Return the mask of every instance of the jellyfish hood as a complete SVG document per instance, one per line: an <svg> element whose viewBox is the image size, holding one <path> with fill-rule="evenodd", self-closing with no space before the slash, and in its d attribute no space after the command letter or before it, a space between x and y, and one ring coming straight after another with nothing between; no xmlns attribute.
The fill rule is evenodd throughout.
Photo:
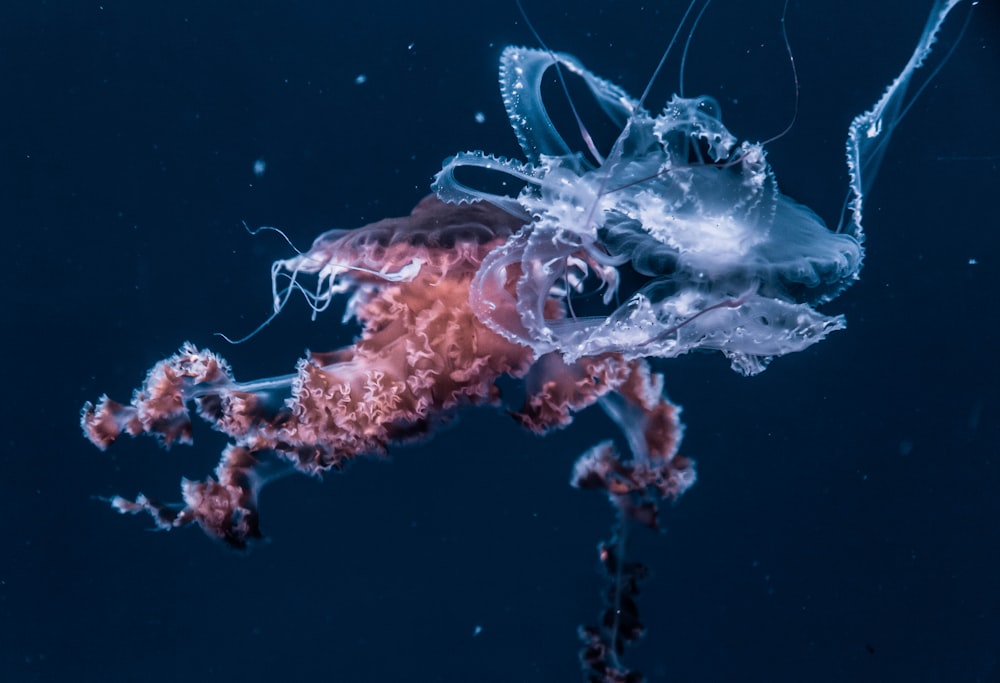
<svg viewBox="0 0 1000 683"><path fill-rule="evenodd" d="M500 84L507 112L526 160L501 159L481 152L462 153L447 159L433 186L439 198L456 203L487 201L525 220L520 232L486 257L472 289L473 306L484 323L509 339L528 345L539 354L558 350L568 362L595 353L618 352L628 357L674 357L698 348L723 351L735 369L747 375L762 371L771 358L803 349L846 325L843 316L825 316L812 307L833 298L857 277L863 258L860 234L832 233L814 212L780 193L762 144L739 141L723 124L718 104L710 97L685 98L675 95L655 117L617 85L595 76L570 55L510 46L501 56ZM552 66L580 78L620 133L606 157L591 144L587 154L571 149L546 110L541 91L542 78ZM466 185L455 175L465 167L506 174L524 185L517 196L498 195ZM576 313L574 303L599 290L603 309ZM497 299L506 297L516 302L517 319L495 317ZM551 306L551 299L562 299L564 306Z"/></svg>

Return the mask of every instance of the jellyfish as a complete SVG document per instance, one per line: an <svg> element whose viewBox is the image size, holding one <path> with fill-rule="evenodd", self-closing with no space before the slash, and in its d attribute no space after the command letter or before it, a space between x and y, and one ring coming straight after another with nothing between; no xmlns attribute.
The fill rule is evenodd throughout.
<svg viewBox="0 0 1000 683"><path fill-rule="evenodd" d="M741 375L760 374L774 358L802 350L845 327L845 316L818 311L857 279L864 259L862 206L893 131L927 80L908 96L912 80L930 58L939 30L960 0L937 0L909 61L872 108L853 119L846 142L850 185L838 229L830 230L816 213L781 192L762 143L739 140L723 123L719 104L710 97L673 97L655 114L618 86L593 74L572 55L510 46L500 57L500 89L525 159L504 159L477 150L447 158L426 196L408 216L385 219L357 229L326 231L306 251L272 264L275 316L295 292L303 295L317 316L342 297L346 320L361 326L356 342L332 351L308 353L288 376L240 381L222 356L185 342L176 354L153 367L128 404L104 397L83 407L81 425L88 440L105 450L123 434L155 436L164 447L193 440L191 410L230 440L212 477L181 483L181 500L173 504L142 495L109 499L121 513L148 513L163 530L194 525L236 549L262 536L257 502L262 486L293 471L317 476L432 434L468 406L503 406L524 428L540 433L568 426L576 413L597 403L620 428L627 455L610 439L582 454L573 469L572 484L606 493L621 521L658 527L660 502L677 500L695 481L694 461L678 452L683 432L678 409L665 395L663 376L649 363L699 350L721 352ZM583 630L585 668L601 680L629 680L618 659L623 645L639 635L634 586L645 571L625 560L620 541L602 545L599 556L612 584L602 626ZM620 132L604 153L584 134L586 150L573 150L548 113L540 86L550 69L577 77ZM520 187L516 194L497 193L468 180L476 172L500 175ZM524 402L513 406L497 382L506 376L522 383Z"/></svg>
<svg viewBox="0 0 1000 683"><path fill-rule="evenodd" d="M261 537L257 503L259 491L268 482L294 471L315 475L340 470L357 457L383 455L390 446L426 437L463 407L501 402L496 380L505 375L522 379L527 390L524 404L510 413L526 428L540 433L569 424L573 414L613 392L627 439L652 465L632 476L649 479L666 496L677 497L695 481L692 463L676 454L680 433L677 408L662 395L662 376L650 372L647 362L609 352L567 362L556 353L539 357L528 347L499 336L477 317L470 303L470 286L485 257L522 227L520 219L487 203L450 205L431 195L418 204L409 216L379 221L358 230L333 230L318 237L308 252L274 263L274 282L290 283L276 293L279 308L289 291L302 290L319 311L338 293L350 292L345 317L356 319L363 331L351 347L311 354L300 360L293 375L246 382L237 382L228 363L215 353L185 343L175 355L155 365L127 406L105 396L83 408L82 423L87 438L103 450L123 434L153 434L164 447L192 442L191 405L200 417L231 439L213 476L201 482L182 481L182 504L161 503L141 495L134 500L116 497L110 503L121 512L148 512L164 530L197 522L208 534L238 549ZM609 446L604 443L590 458L594 471L608 467ZM311 291L301 283L307 276L315 279ZM552 298L550 314L555 315L560 300Z"/></svg>
<svg viewBox="0 0 1000 683"><path fill-rule="evenodd" d="M464 152L447 159L432 187L440 198L455 203L486 201L528 221L526 229L487 256L473 283L472 303L477 315L499 334L539 353L560 352L567 361L595 353L618 352L629 358L672 358L697 349L721 350L740 374L761 373L771 359L806 348L846 325L843 315L827 316L815 310L857 280L863 260L862 204L893 131L909 105L908 85L929 55L942 24L959 0L942 0L935 5L912 57L873 108L855 118L849 129L846 160L850 174L850 223L832 232L816 213L780 192L763 144L739 141L723 124L719 105L712 97L673 97L656 116L618 86L592 74L574 56L509 46L501 56L500 81L504 104L526 160L503 159L480 152ZM570 148L545 109L541 92L543 76L553 67L579 77L599 105L621 131L606 157L590 145L591 158ZM587 285L600 293L607 310L594 315L546 316L545 301L555 293L582 292ZM516 197L493 193L464 184L455 174L470 169L502 174L524 186ZM522 273L512 296L504 293L507 270L518 263ZM500 299L519 313L513 317L496 313ZM625 270L630 274L631 291L623 291Z"/></svg>

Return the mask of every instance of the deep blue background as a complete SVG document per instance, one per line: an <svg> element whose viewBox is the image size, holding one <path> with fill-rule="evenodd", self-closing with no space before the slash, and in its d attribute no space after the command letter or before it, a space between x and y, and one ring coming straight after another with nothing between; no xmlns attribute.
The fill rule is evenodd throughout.
<svg viewBox="0 0 1000 683"><path fill-rule="evenodd" d="M504 44L535 44L512 3L127 2L8 2L0 13L0 210L3 224L3 447L0 451L0 680L577 681L575 625L593 620L600 607L595 544L608 533L611 512L601 499L566 485L573 458L613 429L598 412L544 441L525 434L499 412L477 412L427 444L398 450L390 463L364 462L322 484L298 476L271 486L262 497L265 543L246 556L228 552L193 530L150 534L148 520L119 517L91 497L116 493L174 497L181 475L199 479L213 468L222 440L205 428L196 432L196 447L163 452L149 439L123 442L104 455L80 438L79 405L105 392L125 400L149 366L187 339L223 352L241 379L289 372L303 348L332 349L351 340L334 313L311 323L300 301L250 343L231 348L211 333L244 334L269 314L269 262L290 252L274 234L251 238L240 224L277 225L301 246L322 231L409 212L445 156L465 148L517 154L496 88L496 61ZM699 461L700 482L666 517L666 534L635 536L634 555L654 568L640 604L650 634L630 657L654 681L1000 681L998 342L1000 23L997 1L979 8L954 56L898 129L867 207L867 263L860 282L824 310L847 313L850 327L806 352L777 360L761 377L741 379L719 355L697 355L659 364L688 425L683 451ZM844 140L849 119L870 105L908 57L930 2L792 2L787 21L802 89L798 119L788 135L768 147L783 190L835 222L845 189ZM792 110L792 82L780 32L781 1L716 0L697 31L687 63L686 90L716 96L729 128L742 138L765 139L785 128ZM638 94L681 15L680 3L526 3L545 40ZM663 102L677 84L678 60L670 62L649 102ZM258 157L268 164L263 178L252 173Z"/></svg>

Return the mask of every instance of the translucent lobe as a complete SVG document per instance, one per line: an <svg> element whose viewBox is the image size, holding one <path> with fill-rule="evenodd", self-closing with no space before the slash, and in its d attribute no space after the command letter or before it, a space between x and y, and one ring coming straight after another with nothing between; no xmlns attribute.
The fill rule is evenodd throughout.
<svg viewBox="0 0 1000 683"><path fill-rule="evenodd" d="M394 282L412 282L420 278L446 278L475 272L487 251L483 245L506 241L524 221L480 205L467 205L442 218L439 200L428 196L416 205L409 216L384 219L355 230L331 230L317 237L309 251L288 259L276 261L272 267L272 284L276 310L280 310L291 291L300 290L317 312L323 310L337 295L367 285ZM314 276L316 282L306 289L302 280Z"/></svg>
<svg viewBox="0 0 1000 683"><path fill-rule="evenodd" d="M512 214L531 217L519 233L485 258L472 286L473 307L487 326L512 341L530 346L538 354L560 352L568 362L584 356L616 351L627 358L672 357L700 348L721 350L741 373L760 372L771 357L800 350L843 327L843 318L821 315L811 305L832 298L858 275L863 253L857 238L830 232L816 214L780 193L762 145L738 141L723 125L718 104L712 98L674 98L654 117L617 86L593 75L571 56L523 48L507 48L501 59L501 88L507 112L528 162L496 158L474 151L447 159L433 186L440 198L457 203L488 201ZM547 69L557 66L581 79L610 118L621 124L621 132L606 158L571 151L542 102L541 83ZM459 183L455 173L466 166L511 174L524 187L516 197L494 194ZM604 311L576 315L571 299L587 279L602 292ZM514 273L518 279L511 297L518 317L494 315L490 304ZM547 315L545 302L552 296L566 296L570 317Z"/></svg>

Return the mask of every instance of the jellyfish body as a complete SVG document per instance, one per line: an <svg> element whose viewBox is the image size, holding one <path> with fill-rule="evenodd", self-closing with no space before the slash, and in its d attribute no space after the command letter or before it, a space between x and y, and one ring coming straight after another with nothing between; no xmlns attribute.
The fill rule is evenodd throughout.
<svg viewBox="0 0 1000 683"><path fill-rule="evenodd" d="M570 424L572 414L614 394L613 410L643 467L619 468L613 478L652 487L665 497L677 497L695 481L692 463L676 454L681 434L677 408L662 395L662 380L641 359L627 360L619 354L601 354L566 363L557 353L537 357L530 347L509 341L483 324L470 307L470 286L485 256L512 237L521 220L488 204L450 206L431 196L420 202L409 216L385 219L359 229L330 231L318 237L309 251L273 264L277 307L286 299L277 282L306 294L316 310L322 310L334 296L349 294L345 315L358 321L362 332L353 344L328 352L310 353L298 363L294 375L238 382L227 362L213 352L184 343L179 352L155 365L128 405L107 398L84 406L81 422L86 436L103 450L123 435L153 434L165 446L192 442L191 405L201 418L231 439L212 478L182 482L182 502L170 505L139 495L134 501L117 496L110 501L121 513L149 512L163 529L196 523L212 536L240 549L259 535L257 500L260 489L275 478L294 471L315 475L341 469L358 457L383 455L389 447L427 436L464 406L501 403L496 380L505 375L524 381L524 404L506 406L523 427L539 433ZM596 448L576 475L585 487L609 477L617 462L614 449L607 442ZM559 315L559 300L551 298L546 314Z"/></svg>
<svg viewBox="0 0 1000 683"><path fill-rule="evenodd" d="M810 304L832 297L859 272L863 251L856 236L832 233L814 213L780 193L762 145L738 141L722 124L717 103L709 97L671 99L660 115L652 116L618 87L591 74L571 56L510 47L502 55L501 85L510 118L528 161L524 163L468 152L449 159L433 186L442 199L453 201L485 200L533 217L526 229L487 256L474 284L474 305L481 318L496 331L543 354L557 349L567 360L612 350L628 357L673 357L698 348L719 349L744 373L760 372L768 358L803 349L844 325L843 317L821 315ZM571 153L545 111L541 98L541 78L556 63L582 78L612 120L625 122L609 157L594 165L581 153ZM594 277L600 283L609 311L604 315L547 319L541 308L554 289L573 292L572 278ZM516 199L482 193L458 183L454 171L471 166L507 172L526 183ZM509 267L517 262L524 271L517 286L518 321L498 321L491 309ZM641 278L641 286L622 297L620 268L626 265ZM791 292L809 292L805 301L796 301Z"/></svg>
<svg viewBox="0 0 1000 683"><path fill-rule="evenodd" d="M464 152L448 159L432 186L442 200L459 203L485 201L530 219L519 233L485 258L472 289L473 307L484 323L510 340L530 346L538 354L559 351L568 362L594 353L617 352L627 357L674 357L699 348L722 351L740 373L754 374L764 369L771 358L803 349L846 326L843 315L825 316L814 307L833 298L857 278L863 261L861 204L889 136L905 108L906 85L928 55L936 34L956 0L937 3L912 59L872 112L858 117L851 127L848 154L853 196L851 229L833 233L815 213L780 192L762 144L739 141L722 123L718 104L710 97L686 98L674 96L655 117L618 86L592 74L573 56L510 46L501 56L500 83L506 109L527 161L496 158L480 152ZM621 132L606 158L572 151L546 111L541 88L546 71L555 66L579 78ZM556 293L571 298L588 278L602 290L606 309L598 314L554 318L544 315L545 301ZM524 185L517 197L493 194L462 183L455 174L469 168L507 174ZM513 297L504 308L517 310L516 318L497 314L496 302L505 297L503 286L516 263L521 273ZM633 287L623 292L622 285L626 272Z"/></svg>

